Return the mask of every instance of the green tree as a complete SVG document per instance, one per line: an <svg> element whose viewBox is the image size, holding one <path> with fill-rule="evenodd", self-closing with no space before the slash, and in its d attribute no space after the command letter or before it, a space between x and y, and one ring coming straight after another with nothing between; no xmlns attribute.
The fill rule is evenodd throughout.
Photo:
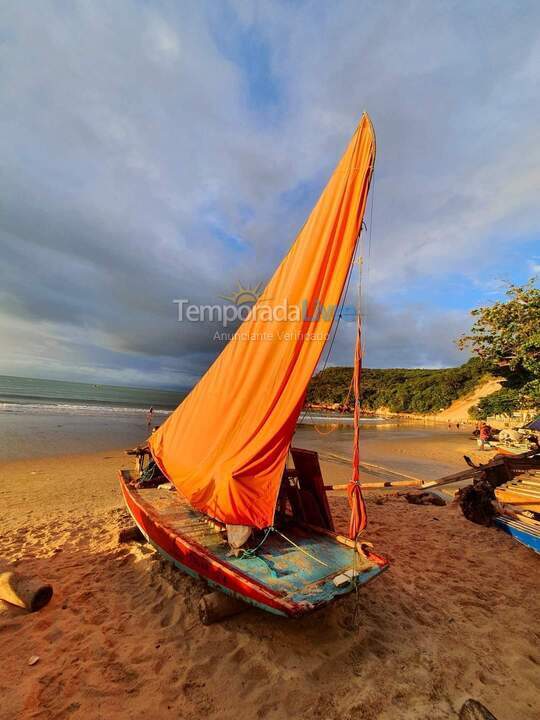
<svg viewBox="0 0 540 720"><path fill-rule="evenodd" d="M457 344L461 349L468 347L495 371L506 378L504 393L497 401L494 397L492 404L504 406L509 411L518 407L540 407L540 291L536 286L533 278L522 286L509 285L506 294L507 299L489 306L479 308L471 311L475 321L469 334L464 335L458 339ZM489 402L486 398L484 404L487 408Z"/></svg>
<svg viewBox="0 0 540 720"><path fill-rule="evenodd" d="M432 413L446 407L454 400L470 391L479 383L486 373L484 363L478 358L472 358L459 368L430 370L422 369L381 369L363 368L361 376L361 406L364 411L372 411L385 406L396 412ZM329 367L313 377L308 390L307 401L315 403L343 403L347 397L352 377L352 367Z"/></svg>

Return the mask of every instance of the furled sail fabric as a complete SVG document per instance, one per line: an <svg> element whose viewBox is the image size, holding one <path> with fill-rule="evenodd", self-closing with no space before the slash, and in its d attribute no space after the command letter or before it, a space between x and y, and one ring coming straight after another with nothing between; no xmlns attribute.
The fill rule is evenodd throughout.
<svg viewBox="0 0 540 720"><path fill-rule="evenodd" d="M157 464L193 507L223 522L263 528L271 525L288 450L309 382L318 362L333 321L353 257L364 213L375 156L375 137L369 117L365 113L344 154L301 231L252 310L235 335L203 377L172 415L148 440ZM318 302L323 312L314 311Z"/></svg>
<svg viewBox="0 0 540 720"><path fill-rule="evenodd" d="M361 315L357 316L357 327L353 376L354 408L352 475L348 487L348 497L351 513L349 527L349 538L354 540L366 526L367 522L366 509L361 490L359 472L359 437L360 405L360 383L362 360Z"/></svg>

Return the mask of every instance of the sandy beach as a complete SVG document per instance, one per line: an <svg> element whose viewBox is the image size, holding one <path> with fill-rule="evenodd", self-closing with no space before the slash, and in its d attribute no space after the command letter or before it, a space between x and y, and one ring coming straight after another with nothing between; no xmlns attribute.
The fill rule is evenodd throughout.
<svg viewBox="0 0 540 720"><path fill-rule="evenodd" d="M78 2L6 0L0 12L0 157L0 720L540 720L540 129L540 2L386 2L259 0Z"/></svg>
<svg viewBox="0 0 540 720"><path fill-rule="evenodd" d="M538 561L534 554L501 532L471 525L453 507L413 506L395 494L368 494L369 538L392 562L390 570L359 593L358 626L352 626L355 598L351 596L329 608L299 621L285 620L250 609L215 626L201 626L196 604L205 591L204 583L180 574L145 544L118 545L118 528L131 523L122 505L115 475L117 467L130 465L122 450L16 460L4 464L0 481L3 516L0 557L8 566L43 577L55 587L51 604L35 614L21 614L3 605L0 620L2 647L0 666L0 720L35 718L242 718L344 718L389 719L456 718L463 701L471 697L482 701L500 720L536 718L535 701L540 679L538 645ZM458 468L465 434L449 438L422 434L390 445L384 438L365 443L374 457L376 443L383 443L389 463L430 461ZM347 524L347 506L343 496L333 492L331 502L341 528ZM325 480L339 483L346 475L346 466L324 461ZM40 656L35 666L27 664L31 656Z"/></svg>

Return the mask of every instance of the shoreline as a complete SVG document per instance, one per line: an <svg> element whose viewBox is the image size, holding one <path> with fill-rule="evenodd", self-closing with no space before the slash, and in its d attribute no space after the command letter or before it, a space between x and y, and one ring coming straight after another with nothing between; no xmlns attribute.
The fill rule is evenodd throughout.
<svg viewBox="0 0 540 720"><path fill-rule="evenodd" d="M44 430L39 423L30 427L20 426L24 434L15 448L7 446L6 436L0 439L0 450L4 456L3 467L5 472L27 465L52 462L77 462L77 458L113 455L130 460L125 454L126 450L144 441L147 437L146 425L140 422L134 423L129 420L124 424L115 419L113 423L100 420L96 425L86 417L79 418L80 422L69 425L67 418L62 418L59 424L54 417L43 416ZM372 421L360 424L360 454L365 461L378 462L402 463L409 459L413 462L433 462L434 466L440 464L451 469L461 469L463 453L481 460L490 457L495 451L479 453L467 427L448 429L440 425L431 426L416 422L404 423ZM321 423L325 428L323 432L318 432L317 423L299 423L292 441L294 445L317 450L323 455L326 450L350 457L352 449L352 423ZM118 437L122 438L120 442L110 443ZM71 432L77 442L72 442Z"/></svg>

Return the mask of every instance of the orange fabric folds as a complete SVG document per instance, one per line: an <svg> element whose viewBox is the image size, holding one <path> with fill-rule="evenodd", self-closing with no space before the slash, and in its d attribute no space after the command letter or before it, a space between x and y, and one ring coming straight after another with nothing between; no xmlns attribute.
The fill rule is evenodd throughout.
<svg viewBox="0 0 540 720"><path fill-rule="evenodd" d="M218 358L178 408L148 440L156 462L192 506L223 522L264 528L271 525L288 450L309 382L319 360L344 288L362 222L375 156L375 139L370 119L364 114L350 143L306 223L247 318Z"/></svg>

